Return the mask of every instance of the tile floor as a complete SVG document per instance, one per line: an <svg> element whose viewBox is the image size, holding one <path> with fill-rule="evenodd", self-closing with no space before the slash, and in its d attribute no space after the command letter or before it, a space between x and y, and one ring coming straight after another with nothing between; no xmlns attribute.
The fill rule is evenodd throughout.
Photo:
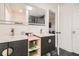
<svg viewBox="0 0 79 59"><path fill-rule="evenodd" d="M60 55L59 56L79 56L79 55L75 53L69 52L60 48ZM52 51L48 53L45 55L43 56L58 56L57 54L57 50L53 51Z"/></svg>

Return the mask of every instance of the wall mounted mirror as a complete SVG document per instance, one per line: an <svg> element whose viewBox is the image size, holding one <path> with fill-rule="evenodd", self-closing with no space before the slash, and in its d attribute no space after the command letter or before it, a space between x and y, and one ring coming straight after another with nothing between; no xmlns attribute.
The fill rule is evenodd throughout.
<svg viewBox="0 0 79 59"><path fill-rule="evenodd" d="M16 25L17 24L24 24L24 23L26 19L26 11L25 4L21 3L10 3L12 4L8 3L6 4L5 5L5 19L10 21L14 21Z"/></svg>
<svg viewBox="0 0 79 59"><path fill-rule="evenodd" d="M31 6L27 5L26 7L28 11L28 19L29 25L45 25L45 10L35 6Z"/></svg>
<svg viewBox="0 0 79 59"><path fill-rule="evenodd" d="M3 24L26 24L27 23L27 20L28 20L28 23L29 25L45 25L45 10L40 8L32 5L32 6L23 3L11 3L11 4L10 3L2 3L2 4L0 4L0 23L3 23ZM28 11L28 14L26 12ZM28 18L28 19L27 19Z"/></svg>
<svg viewBox="0 0 79 59"><path fill-rule="evenodd" d="M26 8L25 4L21 3L10 3L12 4L8 3L2 3L4 4L0 4L0 16L1 20L0 18L0 23L7 24L24 24L26 20Z"/></svg>

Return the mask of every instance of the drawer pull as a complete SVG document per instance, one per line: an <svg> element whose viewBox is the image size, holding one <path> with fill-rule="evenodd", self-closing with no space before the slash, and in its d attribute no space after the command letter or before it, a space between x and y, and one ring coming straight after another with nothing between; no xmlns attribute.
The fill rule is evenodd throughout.
<svg viewBox="0 0 79 59"><path fill-rule="evenodd" d="M50 40L49 38L48 43L51 43L51 39Z"/></svg>

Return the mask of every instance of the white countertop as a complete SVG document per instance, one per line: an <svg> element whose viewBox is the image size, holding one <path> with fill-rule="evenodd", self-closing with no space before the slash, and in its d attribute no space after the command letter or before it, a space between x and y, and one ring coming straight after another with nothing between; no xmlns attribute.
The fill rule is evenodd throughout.
<svg viewBox="0 0 79 59"><path fill-rule="evenodd" d="M41 34L40 37L51 36L55 36L55 34Z"/></svg>
<svg viewBox="0 0 79 59"><path fill-rule="evenodd" d="M15 37L8 36L0 37L0 43L10 42L15 41L24 40L29 38L25 35L26 36L13 36ZM51 36L55 36L55 34L43 34L37 35L36 33L37 36L42 37Z"/></svg>
<svg viewBox="0 0 79 59"><path fill-rule="evenodd" d="M36 36L41 37L51 36L55 36L55 34L51 34L47 33L48 34L35 34Z"/></svg>

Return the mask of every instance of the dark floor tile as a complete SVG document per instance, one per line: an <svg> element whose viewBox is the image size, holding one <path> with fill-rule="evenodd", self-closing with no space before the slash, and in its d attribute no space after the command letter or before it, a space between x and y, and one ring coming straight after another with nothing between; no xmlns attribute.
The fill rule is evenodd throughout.
<svg viewBox="0 0 79 59"><path fill-rule="evenodd" d="M58 56L79 56L78 54L70 52L60 48L60 55ZM52 52L52 56L57 56L57 50L56 50Z"/></svg>
<svg viewBox="0 0 79 59"><path fill-rule="evenodd" d="M79 56L78 54L70 52L60 48L60 56Z"/></svg>
<svg viewBox="0 0 79 59"><path fill-rule="evenodd" d="M73 53L72 52L72 56L79 56L79 54Z"/></svg>
<svg viewBox="0 0 79 59"><path fill-rule="evenodd" d="M70 52L60 48L60 55L59 56L79 56L78 54ZM58 56L57 52L57 50L55 50L50 52L49 52L44 55L45 56Z"/></svg>

